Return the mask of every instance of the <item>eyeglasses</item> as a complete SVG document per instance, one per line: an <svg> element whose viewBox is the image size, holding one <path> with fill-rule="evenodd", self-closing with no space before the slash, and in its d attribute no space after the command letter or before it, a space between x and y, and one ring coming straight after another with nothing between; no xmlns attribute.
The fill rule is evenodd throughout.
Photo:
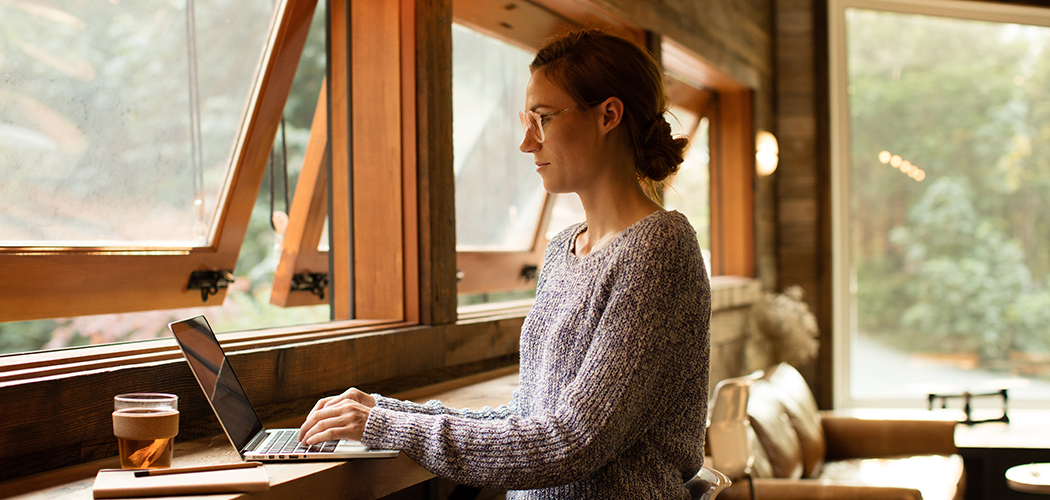
<svg viewBox="0 0 1050 500"><path fill-rule="evenodd" d="M580 105L548 113L541 114L531 110L519 111L519 117L522 126L525 133L534 132L537 141L543 143L545 139L545 135L543 125L549 118L564 112L585 107ZM600 103L600 101L590 103L586 103L586 107L590 107Z"/></svg>

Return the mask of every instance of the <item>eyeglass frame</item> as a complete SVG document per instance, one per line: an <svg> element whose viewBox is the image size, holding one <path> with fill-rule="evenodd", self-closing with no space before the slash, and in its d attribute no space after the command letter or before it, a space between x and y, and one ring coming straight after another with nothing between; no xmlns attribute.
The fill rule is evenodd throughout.
<svg viewBox="0 0 1050 500"><path fill-rule="evenodd" d="M545 133L543 128L544 120L570 110L579 109L585 107L592 107L604 101L595 101L583 105L579 105L548 113L541 114L531 110L526 110L518 112L522 127L525 133L528 134L532 128L531 125L535 125L535 129L539 131L535 136L537 142L542 143L545 141Z"/></svg>

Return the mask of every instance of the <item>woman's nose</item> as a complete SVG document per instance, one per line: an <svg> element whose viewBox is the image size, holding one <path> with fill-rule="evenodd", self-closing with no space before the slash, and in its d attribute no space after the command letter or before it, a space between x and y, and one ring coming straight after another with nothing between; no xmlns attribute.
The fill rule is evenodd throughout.
<svg viewBox="0 0 1050 500"><path fill-rule="evenodd" d="M519 150L524 153L533 153L537 151L541 148L541 143L537 141L534 134L530 132L526 132L522 141L519 147Z"/></svg>

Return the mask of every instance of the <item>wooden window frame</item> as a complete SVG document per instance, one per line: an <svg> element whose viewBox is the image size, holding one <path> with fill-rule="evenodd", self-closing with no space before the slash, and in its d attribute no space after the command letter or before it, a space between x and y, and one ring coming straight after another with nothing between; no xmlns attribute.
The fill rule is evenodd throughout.
<svg viewBox="0 0 1050 500"><path fill-rule="evenodd" d="M665 37L660 42L661 59L665 69L681 75L694 84L715 94L714 109L707 115L710 121L711 139L710 185L711 221L711 260L708 264L712 276L755 276L754 219L753 192L755 164L753 101L753 91L720 71L713 65L675 41Z"/></svg>

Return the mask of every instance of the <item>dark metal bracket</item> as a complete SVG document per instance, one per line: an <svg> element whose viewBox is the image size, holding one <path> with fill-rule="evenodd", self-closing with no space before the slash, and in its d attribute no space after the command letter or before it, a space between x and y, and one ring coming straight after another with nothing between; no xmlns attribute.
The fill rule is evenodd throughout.
<svg viewBox="0 0 1050 500"><path fill-rule="evenodd" d="M292 276L290 291L309 291L324 301L325 295L325 290L327 289L329 282L327 273L299 273Z"/></svg>
<svg viewBox="0 0 1050 500"><path fill-rule="evenodd" d="M527 264L523 266L520 275L520 277L527 281L532 281L536 279L538 275L539 269L536 265Z"/></svg>
<svg viewBox="0 0 1050 500"><path fill-rule="evenodd" d="M218 293L219 289L225 289L236 280L231 270L198 270L191 273L187 289L192 290L199 289L201 293L202 302L206 302L209 296Z"/></svg>
<svg viewBox="0 0 1050 500"><path fill-rule="evenodd" d="M964 402L964 410L965 419L959 422L968 425L990 422L998 422L1009 423L1009 418L1007 414L1008 398L1008 394L1007 389L1002 389L996 392L976 394L966 391L956 394L936 394L932 393L928 394L928 409L932 411L934 408L936 399L940 399L942 409L947 408L947 401L951 398L961 398ZM1002 417L979 420L974 420L971 415L972 409L971 400L977 397L1002 397Z"/></svg>

